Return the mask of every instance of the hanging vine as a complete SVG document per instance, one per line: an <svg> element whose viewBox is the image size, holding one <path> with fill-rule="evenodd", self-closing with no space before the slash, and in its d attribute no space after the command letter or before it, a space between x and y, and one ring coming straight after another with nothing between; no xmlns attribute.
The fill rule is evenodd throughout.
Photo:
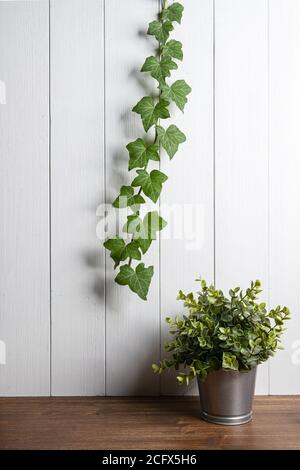
<svg viewBox="0 0 300 470"><path fill-rule="evenodd" d="M147 57L140 71L148 73L158 82L159 95L155 98L146 95L133 107L132 111L140 115L144 128L147 133L154 128L154 137L151 143L143 138L139 138L127 145L129 156L128 171L136 170L136 174L130 185L121 187L119 195L113 203L113 208L130 208L131 212L123 229L124 233L130 234L132 240L127 243L119 236L105 241L104 246L110 251L110 255L114 262L114 269L120 269L114 281L121 285L126 285L142 299L146 300L154 270L153 266L146 267L142 261L142 256L147 252L152 242L167 224L157 211L148 212L142 219L140 212L141 205L146 204L145 197L156 203L160 196L163 185L167 179L166 175L157 169L148 172L148 164L150 160L160 162L160 147L164 149L171 160L177 151L181 143L185 142L186 138L176 125L172 124L168 128L161 127L161 120L170 118L169 106L173 101L182 112L192 88L183 80L177 80L172 84L167 83L167 77L171 76L171 71L178 68L176 61L183 61L182 43L169 37L174 28L174 22L180 24L184 8L180 3L175 2L168 6L167 0L163 0L162 10L158 19L149 23L147 34L155 37L158 42L157 56ZM138 262L136 267L132 266L133 259Z"/></svg>

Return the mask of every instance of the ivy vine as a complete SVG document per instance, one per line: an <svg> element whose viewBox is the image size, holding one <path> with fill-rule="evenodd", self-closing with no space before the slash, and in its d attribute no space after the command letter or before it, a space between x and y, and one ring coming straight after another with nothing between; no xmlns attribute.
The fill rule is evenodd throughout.
<svg viewBox="0 0 300 470"><path fill-rule="evenodd" d="M114 268L120 269L114 281L120 285L127 286L142 299L146 300L154 270L153 266L146 267L142 261L142 256L147 252L152 242L167 224L157 211L148 212L142 219L140 212L141 205L146 204L145 197L155 203L158 201L164 184L168 177L158 169L147 171L149 160L160 162L160 147L164 149L171 160L178 150L180 144L186 141L186 137L176 125L172 124L166 128L162 127L161 120L170 118L169 106L173 101L183 113L191 87L183 80L177 80L172 84L167 83L167 77L171 76L171 71L178 68L177 61L183 61L182 43L174 39L169 39L171 32L174 28L174 23L181 23L184 8L178 1L167 6L167 0L163 0L162 9L158 19L149 23L147 34L155 37L158 42L157 56L147 57L140 71L148 73L157 81L159 93L157 97L145 96L133 107L132 111L140 115L144 129L147 133L154 128L154 137L152 143L144 138L138 138L126 146L129 156L128 171L136 170L136 174L130 185L121 187L120 193L112 205L116 208L129 208L131 212L123 229L124 233L130 234L132 240L128 243L119 236L105 241L104 246L110 251L110 255L114 262ZM133 260L139 262L136 267L132 267Z"/></svg>

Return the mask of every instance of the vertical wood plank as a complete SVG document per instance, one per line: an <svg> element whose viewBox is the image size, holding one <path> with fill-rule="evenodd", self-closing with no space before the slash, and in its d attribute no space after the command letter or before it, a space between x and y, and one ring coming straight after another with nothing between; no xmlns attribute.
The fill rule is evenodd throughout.
<svg viewBox="0 0 300 470"><path fill-rule="evenodd" d="M215 146L216 229L216 284L226 290L234 284L246 288L252 279L260 278L267 298L268 288L268 17L267 0L215 0L215 45L216 49L215 64L216 81L215 86ZM256 393L268 393L268 364L260 365Z"/></svg>
<svg viewBox="0 0 300 470"><path fill-rule="evenodd" d="M284 351L279 351L271 362L270 373L270 394L300 394L299 372L300 368L300 319L299 315L300 301L299 291L300 279L300 252L299 219L300 204L299 189L300 165L300 136L299 132L300 114L300 64L299 60L300 42L300 0L292 0L286 2L282 0L271 0L270 5L270 155L270 299L272 305L280 304L290 306L292 313L292 318L287 325L287 330L284 336Z"/></svg>
<svg viewBox="0 0 300 470"><path fill-rule="evenodd" d="M162 215L168 220L169 228L161 236L161 303L162 357L166 356L162 345L167 338L167 327L164 317L182 313L183 305L176 300L178 292L181 288L184 292L197 291L197 284L193 281L200 275L209 282L213 281L214 273L213 234L213 2L209 0L198 2L191 0L183 0L184 9L182 24L176 26L172 36L183 43L184 58L177 71L172 74L172 80L185 79L192 88L192 92L188 97L189 101L183 115L176 107L172 109L172 120L186 135L187 139L170 163L168 156L163 154L161 168L170 177L164 186L161 199ZM196 392L196 388L177 385L175 374L164 374L161 383L161 392L166 395Z"/></svg>
<svg viewBox="0 0 300 470"><path fill-rule="evenodd" d="M52 137L51 142L52 196L52 395L104 395L105 335L104 282L104 256L102 244L96 237L96 208L104 200L103 105L103 2L99 0L51 0L51 95Z"/></svg>
<svg viewBox="0 0 300 470"><path fill-rule="evenodd" d="M49 266L48 143L48 1L38 2L0 2L0 79L5 85L2 90L6 89L6 97L0 105L0 211L2 220L0 227L0 339L6 343L6 365L0 365L0 395L8 396L49 395L50 362L49 345Z"/></svg>
<svg viewBox="0 0 300 470"><path fill-rule="evenodd" d="M154 42L145 35L148 23L155 18L158 12L158 0L108 0L106 4L106 138L107 195L108 202L114 201L121 185L131 181L135 175L133 170L129 176L127 171L128 161L127 143L139 137L143 137L144 133L139 116L131 112L132 107L144 96L155 92L155 82L139 71L146 57L154 53ZM140 299L126 287L117 286L113 280L117 273L113 271L112 261L107 253L106 308L107 312L106 369L107 395L154 395L159 393L159 378L152 373L151 364L159 355L159 243L154 241L149 251L142 259L146 266L154 265L154 272L147 302Z"/></svg>

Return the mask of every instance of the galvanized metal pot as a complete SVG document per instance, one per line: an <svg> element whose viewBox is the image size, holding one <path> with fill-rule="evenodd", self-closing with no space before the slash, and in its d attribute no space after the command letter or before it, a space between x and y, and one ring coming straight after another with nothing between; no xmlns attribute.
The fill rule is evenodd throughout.
<svg viewBox="0 0 300 470"><path fill-rule="evenodd" d="M243 372L220 369L220 370L210 372L205 380L198 379L199 390L201 406L201 417L205 420L213 423L227 425L238 425L248 423L252 418L252 402L255 389L256 373L256 367L249 371Z"/></svg>

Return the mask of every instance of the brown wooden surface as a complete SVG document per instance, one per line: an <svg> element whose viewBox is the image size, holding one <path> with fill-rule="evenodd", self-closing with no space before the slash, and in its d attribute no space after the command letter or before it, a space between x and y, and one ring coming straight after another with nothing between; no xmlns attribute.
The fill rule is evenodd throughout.
<svg viewBox="0 0 300 470"><path fill-rule="evenodd" d="M246 425L234 427L213 425L205 422L199 418L197 398L188 397L182 398L0 398L0 449L146 449L300 449L300 396L295 397L257 397L255 400L253 421Z"/></svg>

